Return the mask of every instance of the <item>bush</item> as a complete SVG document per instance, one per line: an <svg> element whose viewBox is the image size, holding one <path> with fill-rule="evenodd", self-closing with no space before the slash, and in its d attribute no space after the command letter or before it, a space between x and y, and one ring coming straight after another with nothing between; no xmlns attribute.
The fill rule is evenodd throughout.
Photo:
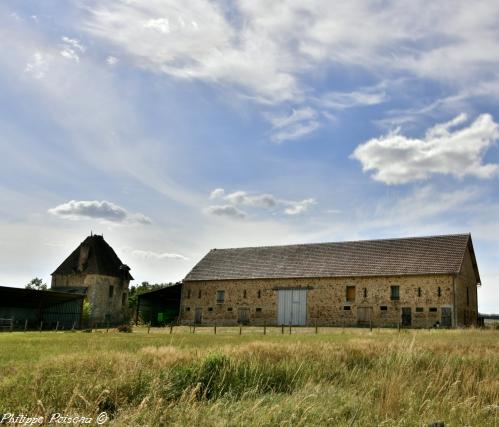
<svg viewBox="0 0 499 427"><path fill-rule="evenodd" d="M132 326L129 324L122 324L117 327L118 332L131 333L132 331Z"/></svg>

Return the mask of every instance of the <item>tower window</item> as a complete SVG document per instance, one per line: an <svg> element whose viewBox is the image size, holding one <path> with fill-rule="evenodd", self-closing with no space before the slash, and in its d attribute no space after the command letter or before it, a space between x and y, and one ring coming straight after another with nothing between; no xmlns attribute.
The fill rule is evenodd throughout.
<svg viewBox="0 0 499 427"><path fill-rule="evenodd" d="M417 291L418 297L421 297L422 294L421 289L419 286Z"/></svg>
<svg viewBox="0 0 499 427"><path fill-rule="evenodd" d="M400 287L397 285L389 287L391 288L391 300L399 300L400 298Z"/></svg>
<svg viewBox="0 0 499 427"><path fill-rule="evenodd" d="M437 293L438 297L441 297L441 287L438 287L437 289Z"/></svg>
<svg viewBox="0 0 499 427"><path fill-rule="evenodd" d="M367 288L364 288L363 290L363 294L364 298L367 298L368 293L367 292Z"/></svg>
<svg viewBox="0 0 499 427"><path fill-rule="evenodd" d="M243 290L243 298L246 298L247 296L247 291L245 290Z"/></svg>
<svg viewBox="0 0 499 427"><path fill-rule="evenodd" d="M198 299L200 299L202 295L202 293L200 289L198 292Z"/></svg>

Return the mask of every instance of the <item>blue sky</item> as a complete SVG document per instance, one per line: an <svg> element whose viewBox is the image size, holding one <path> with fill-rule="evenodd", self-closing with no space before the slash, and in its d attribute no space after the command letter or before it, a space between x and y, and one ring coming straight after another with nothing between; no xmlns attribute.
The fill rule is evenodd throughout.
<svg viewBox="0 0 499 427"><path fill-rule="evenodd" d="M167 0L98 2L94 1L4 1L0 4L0 143L2 166L0 176L0 284L21 287L36 275L48 281L53 270L91 231L102 234L131 269L137 281L163 282L180 280L209 248L378 238L472 232L483 284L479 292L480 311L499 312L499 188L499 4L495 1L379 2L283 1L240 0L236 1Z"/></svg>

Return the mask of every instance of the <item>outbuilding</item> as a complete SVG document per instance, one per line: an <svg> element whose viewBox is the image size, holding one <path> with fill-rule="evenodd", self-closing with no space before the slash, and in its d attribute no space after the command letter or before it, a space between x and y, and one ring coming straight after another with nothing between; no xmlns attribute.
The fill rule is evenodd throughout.
<svg viewBox="0 0 499 427"><path fill-rule="evenodd" d="M190 271L183 281L180 318L182 323L217 324L318 325L341 326L371 325L376 326L428 327L452 327L476 325L478 316L477 289L481 282L470 233L438 236L309 244L222 249L213 249Z"/></svg>

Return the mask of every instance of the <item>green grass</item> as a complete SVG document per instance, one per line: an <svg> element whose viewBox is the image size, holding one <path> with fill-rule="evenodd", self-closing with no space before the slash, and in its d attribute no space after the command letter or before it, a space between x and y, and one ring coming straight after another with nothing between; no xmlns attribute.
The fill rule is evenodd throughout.
<svg viewBox="0 0 499 427"><path fill-rule="evenodd" d="M444 421L447 426L497 426L499 417L499 330L413 331L346 329L320 329L316 336L313 329L295 329L293 335L281 334L280 328L269 328L265 337L261 328L245 328L241 337L238 328L218 328L215 336L212 328L200 328L192 335L187 328L177 328L171 336L166 329L139 329L130 334L98 332L88 333L54 332L0 333L0 414L5 412L44 415L61 412L68 416L79 415L93 416L105 410L111 418L110 425L215 425L295 426L304 425L365 426L421 426L433 421Z"/></svg>

